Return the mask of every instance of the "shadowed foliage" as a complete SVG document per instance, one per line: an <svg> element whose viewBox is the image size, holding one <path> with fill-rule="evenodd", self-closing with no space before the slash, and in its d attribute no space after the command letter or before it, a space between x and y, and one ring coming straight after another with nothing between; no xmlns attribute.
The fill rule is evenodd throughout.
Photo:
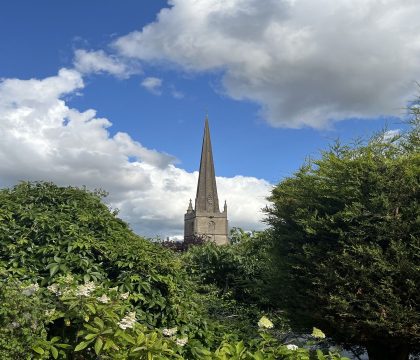
<svg viewBox="0 0 420 360"><path fill-rule="evenodd" d="M268 210L268 223L272 226L277 254L278 292L279 305L286 310L296 327L303 329L314 324L326 330L339 341L367 346L370 359L407 359L410 351L418 351L420 342L419 292L420 274L419 180L420 170L419 112L415 107L415 118L407 132L390 139L380 133L367 143L353 146L343 146L338 143L323 153L321 159L306 164L296 174L277 185L270 198L273 204Z"/></svg>

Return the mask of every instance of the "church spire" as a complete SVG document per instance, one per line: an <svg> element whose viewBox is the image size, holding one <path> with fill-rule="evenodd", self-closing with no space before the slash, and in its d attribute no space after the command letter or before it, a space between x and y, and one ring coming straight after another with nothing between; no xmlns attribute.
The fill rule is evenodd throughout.
<svg viewBox="0 0 420 360"><path fill-rule="evenodd" d="M203 212L218 213L220 212L218 199L216 183L214 166L208 121L208 117L206 116L200 165L199 177L195 202L195 212Z"/></svg>
<svg viewBox="0 0 420 360"><path fill-rule="evenodd" d="M219 245L223 245L228 243L228 229L227 206L225 201L223 212L220 212L216 183L215 173L210 136L208 118L206 115L205 123L200 165L199 176L195 201L195 209L192 208L192 202L190 201L187 211L184 216L184 239L186 240L194 238L194 236L202 236L206 239Z"/></svg>

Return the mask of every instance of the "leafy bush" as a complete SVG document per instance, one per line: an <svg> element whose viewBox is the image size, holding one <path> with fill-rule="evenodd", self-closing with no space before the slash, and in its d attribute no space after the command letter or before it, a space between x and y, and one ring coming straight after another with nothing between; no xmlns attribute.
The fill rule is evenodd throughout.
<svg viewBox="0 0 420 360"><path fill-rule="evenodd" d="M308 163L293 176L283 181L273 190L271 198L273 205L268 211L268 220L272 227L277 251L278 297L281 306L286 310L296 326L309 326L315 324L329 331L339 341L366 346L371 359L407 359L410 351L419 349L420 331L419 290L420 277L419 266L419 178L420 156L419 118L412 126L409 132L390 140L381 134L375 137L366 145L357 145L353 147L337 145L324 152L320 160Z"/></svg>
<svg viewBox="0 0 420 360"><path fill-rule="evenodd" d="M206 300L210 299L209 293L199 294L179 255L136 235L101 202L102 193L69 187L65 188L49 183L22 183L12 188L0 190L0 298L2 306L0 312L0 357L6 359L220 359L309 359L310 350L283 345L270 337L267 329L254 339L244 342L237 340L241 329L225 334L226 328L208 317ZM257 275L259 270L241 260L236 262L235 278ZM251 244L235 245L244 251L243 255L253 252ZM214 296L214 302L229 307L229 300ZM228 285L239 296L245 296L245 290L235 289L237 282ZM245 323L258 333L255 321ZM329 359L339 359L334 354ZM205 249L211 249L211 245L205 245Z"/></svg>
<svg viewBox="0 0 420 360"><path fill-rule="evenodd" d="M208 241L200 246L191 247L183 256L185 266L197 285L197 291L202 295L195 301L200 301L211 319L216 320L224 333L230 334L229 339L238 341L242 340L246 341L258 337L258 330L255 326L255 319L269 313L270 318L274 318L276 325L276 338L283 339L290 330L282 314L271 306L270 291L272 265L270 259L271 242L269 232L246 232L239 228L232 228L230 234L230 244L222 247Z"/></svg>
<svg viewBox="0 0 420 360"><path fill-rule="evenodd" d="M109 281L123 290L140 293L136 303L137 307L148 309L146 321L153 325L167 324L183 316L182 312L194 307L193 303L184 306L189 286L183 286L187 281L181 262L168 251L136 235L101 202L101 192L94 193L70 187L62 188L49 183L21 183L13 188L0 191L0 257L5 267L11 273L35 280L42 285L52 284L57 277L70 273L79 281Z"/></svg>
<svg viewBox="0 0 420 360"><path fill-rule="evenodd" d="M269 250L270 248L270 238L268 232L261 232L247 233L239 228L233 228L230 233L231 245L221 246L208 242L200 246L193 247L184 255L184 261L188 264L187 268L190 274L197 277L199 281L205 284L215 284L223 294L229 293L236 300L243 303L252 303L262 307L267 307L270 302L268 295L269 286L267 286L271 280L271 262Z"/></svg>
<svg viewBox="0 0 420 360"><path fill-rule="evenodd" d="M63 188L50 183L21 183L13 188L0 190L0 260L3 267L3 282L11 277L21 280L29 280L43 287L56 283L58 278L70 273L78 283L93 281L100 282L109 287L117 287L120 291L134 294L130 300L138 315L139 320L151 327L176 326L187 329L199 339L203 339L207 326L206 322L199 316L200 310L193 301L192 290L181 261L169 251L136 235L101 202L102 193L69 187ZM49 324L49 334L56 334L55 327L62 328L62 323Z"/></svg>
<svg viewBox="0 0 420 360"><path fill-rule="evenodd" d="M16 279L7 279L0 283L0 301L1 305L0 310L0 359L31 359L32 348L36 346L39 341L46 340L47 334L44 324L42 320L45 317L44 312L47 308L40 298L32 295L38 291L38 286L30 283L23 283Z"/></svg>

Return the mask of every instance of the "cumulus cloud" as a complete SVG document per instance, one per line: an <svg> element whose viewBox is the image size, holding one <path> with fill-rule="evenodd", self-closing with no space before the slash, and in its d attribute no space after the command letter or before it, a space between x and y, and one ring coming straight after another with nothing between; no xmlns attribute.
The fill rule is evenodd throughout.
<svg viewBox="0 0 420 360"><path fill-rule="evenodd" d="M181 235L183 231L183 215L187 207L189 198L194 197L198 174L188 172L175 166L173 157L164 153L146 148L125 133L119 132L111 136L107 129L112 125L109 120L97 117L93 109L82 112L69 106L63 99L84 87L82 76L76 70L61 69L57 75L42 79L5 79L0 82L0 186L10 186L21 180L47 180L63 185L85 185L92 189L102 188L110 192L108 202L114 208L119 208L121 217L130 223L134 230L141 234L152 236L156 235L167 236ZM231 225L240 225L248 229L261 228L259 211L264 205L270 186L266 181L249 177L218 178L221 199L227 199L229 206Z"/></svg>
<svg viewBox="0 0 420 360"><path fill-rule="evenodd" d="M125 60L119 57L106 54L103 50L93 51L87 51L83 49L79 49L75 51L74 60L74 65L77 70L83 74L96 73L107 73L122 78L126 78L141 71L138 64Z"/></svg>
<svg viewBox="0 0 420 360"><path fill-rule="evenodd" d="M420 77L420 23L418 19L420 4L417 0L351 0L262 0L169 0L170 7L161 10L155 22L116 40L113 46L124 56L145 61L166 61L179 66L186 71L200 72L217 70L222 72L222 87L231 98L252 100L260 104L263 117L274 126L297 128L307 126L322 128L335 121L350 117L373 117L381 115L399 115L402 107L415 89L414 81Z"/></svg>
<svg viewBox="0 0 420 360"><path fill-rule="evenodd" d="M154 77L147 77L141 82L141 86L142 86L147 90L153 94L157 95L161 95L162 91L161 90L162 83L162 79Z"/></svg>

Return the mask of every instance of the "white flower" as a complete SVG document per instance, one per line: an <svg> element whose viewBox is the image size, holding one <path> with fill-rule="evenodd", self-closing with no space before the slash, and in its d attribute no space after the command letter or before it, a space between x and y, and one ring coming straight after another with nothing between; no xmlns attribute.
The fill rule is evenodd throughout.
<svg viewBox="0 0 420 360"><path fill-rule="evenodd" d="M101 297L97 297L97 300L100 302L105 304L109 302L110 300L110 299L107 295L103 294Z"/></svg>
<svg viewBox="0 0 420 360"><path fill-rule="evenodd" d="M121 299L124 300L128 299L129 295L129 292L125 292L127 293L122 293L120 296Z"/></svg>
<svg viewBox="0 0 420 360"><path fill-rule="evenodd" d="M135 312L131 312L123 318L118 324L120 328L124 330L128 328L133 328L134 325L136 321L136 314Z"/></svg>
<svg viewBox="0 0 420 360"><path fill-rule="evenodd" d="M175 328L169 328L171 329L165 328L163 329L162 332L164 336L168 336L169 337L174 335L177 331L177 327L173 327Z"/></svg>
<svg viewBox="0 0 420 360"><path fill-rule="evenodd" d="M59 291L59 287L58 284L52 284L47 287L48 290L58 296L59 295L62 293Z"/></svg>
<svg viewBox="0 0 420 360"><path fill-rule="evenodd" d="M289 344L285 347L289 350L297 350L298 348L298 346L293 344Z"/></svg>
<svg viewBox="0 0 420 360"><path fill-rule="evenodd" d="M45 315L48 317L51 317L55 312L55 308L51 309L49 309L45 311Z"/></svg>
<svg viewBox="0 0 420 360"><path fill-rule="evenodd" d="M258 322L258 324L259 328L266 329L270 329L274 327L273 323L265 316L262 316Z"/></svg>
<svg viewBox="0 0 420 360"><path fill-rule="evenodd" d="M88 282L86 283L77 287L76 295L79 296L86 296L86 297L90 296L91 292L94 291L96 286L94 282Z"/></svg>
<svg viewBox="0 0 420 360"><path fill-rule="evenodd" d="M185 346L188 341L188 338L186 337L182 338L180 338L176 339L176 344L179 346Z"/></svg>
<svg viewBox="0 0 420 360"><path fill-rule="evenodd" d="M22 292L25 296L30 296L32 295L39 290L39 286L36 282L35 284L32 284L24 288Z"/></svg>

